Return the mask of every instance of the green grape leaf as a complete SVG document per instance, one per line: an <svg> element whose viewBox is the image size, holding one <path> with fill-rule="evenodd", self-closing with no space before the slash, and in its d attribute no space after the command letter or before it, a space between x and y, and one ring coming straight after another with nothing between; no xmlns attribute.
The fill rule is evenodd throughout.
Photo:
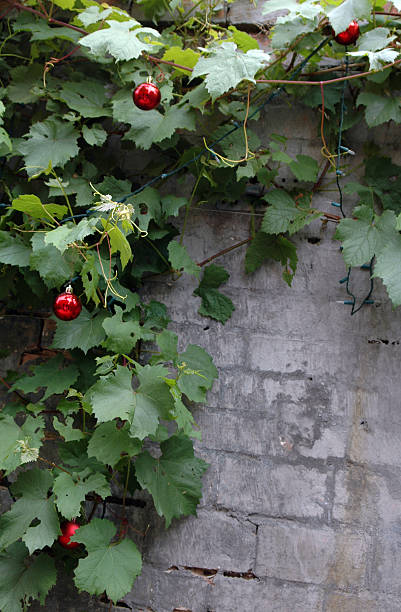
<svg viewBox="0 0 401 612"><path fill-rule="evenodd" d="M177 351L178 338L177 334L169 330L164 330L156 336L156 342L160 349L161 354L154 357L154 361L173 362L174 365L178 357L178 349Z"/></svg>
<svg viewBox="0 0 401 612"><path fill-rule="evenodd" d="M357 104L366 106L365 115L366 121L369 127L375 127L383 123L393 120L397 123L401 123L401 105L399 97L396 97L367 92L361 92L357 99Z"/></svg>
<svg viewBox="0 0 401 612"><path fill-rule="evenodd" d="M381 50L386 47L397 37L395 35L389 36L389 29L385 27L377 27L372 30L370 30L362 34L358 41L358 49L362 49L368 51L376 51Z"/></svg>
<svg viewBox="0 0 401 612"><path fill-rule="evenodd" d="M297 262L296 248L294 244L287 239L281 236L272 236L262 231L258 231L247 250L245 261L245 270L247 274L252 273L258 269L266 259L272 259L279 262L285 267L284 274L284 279L290 286L296 270Z"/></svg>
<svg viewBox="0 0 401 612"><path fill-rule="evenodd" d="M172 62L189 68L193 68L196 64L200 56L199 53L190 48L183 49L177 46L170 46L165 52L162 58L164 60ZM175 74L181 74L190 75L190 71L179 68L176 68Z"/></svg>
<svg viewBox="0 0 401 612"><path fill-rule="evenodd" d="M89 457L94 457L99 461L107 465L113 467L120 461L122 457L127 456L131 457L138 454L141 449L143 443L138 440L132 438L129 433L129 425L125 424L123 427L119 427L116 421L110 421L99 424L96 428L90 439L87 452Z"/></svg>
<svg viewBox="0 0 401 612"><path fill-rule="evenodd" d="M61 257L60 251L51 245L45 243L45 233L35 233L32 237L31 241L32 245L32 250L30 258L30 268L39 272L46 285L50 288L59 287L69 278L71 278L74 267L68 264L74 264L74 257L77 262L77 255L73 252L70 257Z"/></svg>
<svg viewBox="0 0 401 612"><path fill-rule="evenodd" d="M389 243L385 245L381 251L377 255L373 277L380 277L385 285L387 289L389 296L392 301L394 307L401 306L401 277L400 273L401 265L401 236L398 234L393 237Z"/></svg>
<svg viewBox="0 0 401 612"><path fill-rule="evenodd" d="M104 20L111 15L114 11L124 13L115 7L111 8L112 7L106 8L100 5L91 5L83 11L78 14L77 17L81 23L85 26L91 25L99 21Z"/></svg>
<svg viewBox="0 0 401 612"><path fill-rule="evenodd" d="M196 127L195 114L194 110L187 104L174 105L169 107L165 114L161 114L158 110L147 111L145 117L143 112L132 105L132 95L130 95L132 107L126 115L127 119L123 119L124 114L119 118L119 110L124 107L116 101L113 105L113 115L116 120L126 122L130 124L131 128L125 135L123 139L134 141L136 146L146 150L150 148L153 143L159 143L168 138L170 138L179 130L183 130L194 131ZM119 97L120 93L115 98Z"/></svg>
<svg viewBox="0 0 401 612"><path fill-rule="evenodd" d="M59 93L60 98L72 109L76 111L82 116L86 118L92 118L110 116L112 111L105 106L108 101L104 85L98 81L88 79L85 82L85 86L83 90L82 82L69 82L65 83Z"/></svg>
<svg viewBox="0 0 401 612"><path fill-rule="evenodd" d="M115 603L130 591L136 577L140 574L142 566L141 556L135 544L130 539L125 539L117 543L111 541L116 534L117 529L115 525L109 521L104 519L94 518L90 523L81 527L71 539L85 545L88 554L86 558L80 560L75 571L75 584L80 591L84 590L93 595L100 595L105 591L110 600Z"/></svg>
<svg viewBox="0 0 401 612"><path fill-rule="evenodd" d="M135 393L135 408L131 424L130 431L131 436L142 441L145 437L156 433L159 423L159 418L168 419L173 408L174 403L168 387L164 379L168 374L168 370L161 366L155 366L147 365L141 368L137 367L137 374L139 382L139 386Z"/></svg>
<svg viewBox="0 0 401 612"><path fill-rule="evenodd" d="M53 167L63 167L67 161L76 156L79 151L77 144L79 134L75 129L71 123L64 123L57 119L53 118L49 118L42 122L38 122L31 125L29 132L24 139L19 143L18 148L20 152L24 157L28 175L32 176L36 174L39 168L47 168L50 161Z"/></svg>
<svg viewBox="0 0 401 612"><path fill-rule="evenodd" d="M131 417L135 408L134 392L132 386L132 374L128 368L121 366L117 366L116 370L107 375L102 377L87 391L86 398L92 406L93 412L99 422L110 421L116 418L120 418L125 420Z"/></svg>
<svg viewBox="0 0 401 612"><path fill-rule="evenodd" d="M55 4L64 10L71 10L74 8L75 4L75 0L54 0L54 4Z"/></svg>
<svg viewBox="0 0 401 612"><path fill-rule="evenodd" d="M335 34L337 34L347 29L349 25L353 20L364 19L368 19L369 21L372 7L370 0L345 0L340 4L328 12L328 18L334 30Z"/></svg>
<svg viewBox="0 0 401 612"><path fill-rule="evenodd" d="M90 128L84 124L82 131L83 136L87 143L91 146L99 146L103 145L107 138L107 133L100 124L95 124Z"/></svg>
<svg viewBox="0 0 401 612"><path fill-rule="evenodd" d="M297 155L297 161L294 160L289 163L289 167L298 180L303 181L311 182L315 182L317 178L318 174L318 164L316 160L309 156L305 155Z"/></svg>
<svg viewBox="0 0 401 612"><path fill-rule="evenodd" d="M295 0L287 0L284 7L281 0L270 0L264 3L263 14L269 14L278 11L288 10L290 12L285 16L279 18L282 23L293 20L299 16L303 17L306 19L312 19L318 15L322 10L320 3L315 0L306 0L305 2L299 3Z"/></svg>
<svg viewBox="0 0 401 612"><path fill-rule="evenodd" d="M135 464L136 476L141 486L149 491L152 495L157 513L165 518L166 528L170 526L172 518L196 513L196 507L200 500L202 492L202 476L207 468L206 462L195 457L192 442L186 435L174 435L160 445L162 453L161 457L156 459L150 455L148 451L142 452L137 458Z"/></svg>
<svg viewBox="0 0 401 612"><path fill-rule="evenodd" d="M79 371L76 365L70 365L63 367L64 360L62 354L55 357L40 365L31 367L34 376L23 376L12 386L12 390L19 390L26 394L37 391L42 388L46 389L45 393L41 399L42 402L52 395L62 393L75 383L79 375Z"/></svg>
<svg viewBox="0 0 401 612"><path fill-rule="evenodd" d="M120 257L122 268L123 269L125 268L129 261L133 258L133 254L129 243L123 232L116 226L111 227L113 228L107 230L110 241L111 249L111 254L118 252L120 253ZM106 222L103 218L102 221L105 226Z"/></svg>
<svg viewBox="0 0 401 612"><path fill-rule="evenodd" d="M79 33L67 27L50 27L44 20L40 20L25 22L23 22L21 18L14 23L14 31L26 31L31 33L31 41L45 41L55 39L64 39L76 43L80 37Z"/></svg>
<svg viewBox="0 0 401 612"><path fill-rule="evenodd" d="M169 259L174 270L178 271L182 270L187 273L193 275L198 278L200 274L200 269L198 265L194 262L188 254L187 250L185 246L174 240L172 240L168 246Z"/></svg>
<svg viewBox="0 0 401 612"><path fill-rule="evenodd" d="M381 70L384 64L388 64L394 62L397 57L399 56L400 52L393 49L383 49L375 52L361 49L354 52L348 52L348 55L353 56L359 57L364 56L368 57L369 61L369 70Z"/></svg>
<svg viewBox="0 0 401 612"><path fill-rule="evenodd" d="M105 333L102 324L104 320L107 316L107 312L102 311L94 315L90 313L83 307L79 317L71 321L65 321L57 320L57 327L53 341L52 348L70 349L77 348L81 349L86 354L89 349L101 344L105 338Z"/></svg>
<svg viewBox="0 0 401 612"><path fill-rule="evenodd" d="M172 415L177 424L178 429L182 431L186 436L194 438L201 440L201 432L194 429L192 425L196 425L192 414L184 404L181 398L176 397L174 403L174 411Z"/></svg>
<svg viewBox="0 0 401 612"><path fill-rule="evenodd" d="M44 219L48 221L52 221L52 217L59 219L63 218L67 214L68 210L67 206L55 204L42 204L40 199L37 196L30 194L22 195L12 201L12 207L16 210L23 212L37 219Z"/></svg>
<svg viewBox="0 0 401 612"><path fill-rule="evenodd" d="M160 37L160 33L154 29L146 27L140 27L140 25L135 19L131 19L121 22L110 20L104 21L109 27L101 29L85 36L79 40L80 44L89 48L92 54L104 56L108 53L118 61L135 59L139 57L143 51L152 51L154 47L151 41L151 37Z"/></svg>
<svg viewBox="0 0 401 612"><path fill-rule="evenodd" d="M150 220L161 221L161 208L160 195L158 191L150 187L147 187L140 193L133 198L133 203L137 216L137 222L142 230L148 231ZM145 210L144 208L140 205L145 205Z"/></svg>
<svg viewBox="0 0 401 612"><path fill-rule="evenodd" d="M25 267L29 265L31 250L23 241L19 236L13 236L9 231L0 231L0 262L4 264L10 264L16 266Z"/></svg>
<svg viewBox="0 0 401 612"><path fill-rule="evenodd" d="M94 254L89 252L86 255L87 259L84 263L81 270L81 278L86 297L88 302L92 299L96 306L100 303L100 300L97 291L99 279L99 272L98 272Z"/></svg>
<svg viewBox="0 0 401 612"><path fill-rule="evenodd" d="M9 71L11 81L6 90L7 97L12 103L27 104L37 101L38 97L37 88L42 83L43 75L43 66L40 66L39 63L35 63L25 66L17 66Z"/></svg>
<svg viewBox="0 0 401 612"><path fill-rule="evenodd" d="M201 76L206 76L205 81L207 89L211 95L213 100L231 89L236 87L243 79L255 83L255 74L269 62L269 55L259 49L252 49L245 53L238 52L236 44L231 42L224 42L219 45L205 50L208 56L200 58L194 68L192 73L191 80Z"/></svg>
<svg viewBox="0 0 401 612"><path fill-rule="evenodd" d="M0 469L5 471L8 474L12 472L21 464L37 460L42 443L43 434L45 425L42 417L35 418L30 415L27 416L23 424L19 426L10 415L2 414L0 417Z"/></svg>
<svg viewBox="0 0 401 612"><path fill-rule="evenodd" d="M184 206L188 205L188 200L184 197L179 197L172 195L166 195L161 200L161 206L163 213L165 217L174 216L178 216L180 209Z"/></svg>
<svg viewBox="0 0 401 612"><path fill-rule="evenodd" d="M53 426L56 431L63 437L66 442L76 441L84 438L85 437L82 431L78 428L74 427L74 419L71 417L65 417L65 423L61 422L59 418L58 419L54 418L53 421Z"/></svg>
<svg viewBox="0 0 401 612"><path fill-rule="evenodd" d="M0 609L4 612L21 612L32 600L39 599L40 603L44 605L46 597L50 589L56 584L57 574L54 561L49 555L42 553L27 561L28 550L22 542L15 542L5 552L0 554Z"/></svg>
<svg viewBox="0 0 401 612"><path fill-rule="evenodd" d="M122 354L123 353L129 354L140 339L147 340L152 340L155 335L139 324L139 316L135 319L130 319L123 322L123 317L124 311L119 306L115 306L115 315L104 320L103 327L106 333L106 338L102 345L113 352Z"/></svg>
<svg viewBox="0 0 401 612"><path fill-rule="evenodd" d="M53 490L56 497L56 503L58 510L62 516L69 520L75 518L80 514L81 504L85 499L85 497L88 493L93 492L104 498L110 495L110 486L104 474L96 473L90 473L90 469L85 469L84 471L70 475L65 472L61 472L57 474L54 480Z"/></svg>
<svg viewBox="0 0 401 612"><path fill-rule="evenodd" d="M273 28L271 39L271 42L273 49L282 49L289 46L299 36L307 32L310 32L311 26L310 22L306 21L302 18L297 18L292 21L281 23L277 21ZM302 6L302 4L297 6Z"/></svg>
<svg viewBox="0 0 401 612"><path fill-rule="evenodd" d="M259 45L256 39L247 33L243 31L239 30L234 26L228 26L228 30L232 33L231 36L234 42L237 46L240 51L244 53L252 49L259 49Z"/></svg>
<svg viewBox="0 0 401 612"><path fill-rule="evenodd" d="M20 473L16 482L12 486L12 491L14 495L22 496L12 505L11 509L0 517L0 549L6 548L22 537L31 555L35 550L51 546L60 533L58 518L54 503L53 495L48 498L48 492L53 484L53 478L49 471L34 468L26 472ZM30 526L33 521L38 524Z"/></svg>
<svg viewBox="0 0 401 612"><path fill-rule="evenodd" d="M179 355L179 361L182 367L182 372L178 381L178 386L181 392L185 394L191 401L198 402L205 402L207 391L211 389L214 381L218 374L211 357L204 349L196 345L188 345L187 350Z"/></svg>
<svg viewBox="0 0 401 612"><path fill-rule="evenodd" d="M356 208L353 213L354 218L350 219L342 219L337 227L335 238L341 241L343 246L343 256L346 263L352 266L360 266L368 262L374 255L379 253L388 242L393 240L396 235L395 224L396 217L392 211L385 211L381 216L375 215L373 209L365 204Z"/></svg>
<svg viewBox="0 0 401 612"><path fill-rule="evenodd" d="M220 293L217 289L222 284L230 277L226 270L222 267L212 264L204 270L203 277L198 287L193 294L201 297L202 301L201 305L198 311L201 315L210 317L223 323L224 324L231 316L235 308L231 299Z"/></svg>
<svg viewBox="0 0 401 612"><path fill-rule="evenodd" d="M45 243L54 246L62 253L73 243L82 240L89 235L95 232L95 228L98 220L94 218L84 218L77 224L70 222L65 223L53 230L46 232L45 237Z"/></svg>
<svg viewBox="0 0 401 612"><path fill-rule="evenodd" d="M13 146L10 138L9 135L4 128L0 127L0 154L2 157L8 155L12 150Z"/></svg>

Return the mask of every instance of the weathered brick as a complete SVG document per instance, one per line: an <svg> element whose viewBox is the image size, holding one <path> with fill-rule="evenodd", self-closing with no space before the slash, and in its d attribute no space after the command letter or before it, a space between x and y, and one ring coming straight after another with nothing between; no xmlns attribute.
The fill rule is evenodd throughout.
<svg viewBox="0 0 401 612"><path fill-rule="evenodd" d="M280 521L269 521L259 526L258 535L256 574L260 576L266 576L305 583L322 584L329 583L341 588L361 586L365 578L367 558L367 538L358 534L337 532L329 528L315 528L305 527L293 522Z"/></svg>
<svg viewBox="0 0 401 612"><path fill-rule="evenodd" d="M260 459L252 459L244 456L236 457L230 455L223 458L221 463L220 480L218 495L218 504L223 507L237 510L247 514L264 514L269 516L288 517L321 517L324 513L326 489L326 475L313 468L307 468L301 465L276 464Z"/></svg>
<svg viewBox="0 0 401 612"><path fill-rule="evenodd" d="M208 609L213 612L322 612L323 591L315 587L293 584L271 580L248 580L241 578L233 578L225 577L218 574L214 580L214 585L210 592L209 605Z"/></svg>

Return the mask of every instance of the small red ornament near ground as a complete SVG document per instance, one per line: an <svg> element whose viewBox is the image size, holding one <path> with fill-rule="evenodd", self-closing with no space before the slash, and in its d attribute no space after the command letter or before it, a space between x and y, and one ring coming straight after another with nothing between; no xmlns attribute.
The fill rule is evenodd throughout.
<svg viewBox="0 0 401 612"><path fill-rule="evenodd" d="M149 111L147 110L152 110L158 106L160 102L161 98L161 93L159 89L156 85L151 82L150 77L148 81L137 86L133 93L133 100L135 105L142 110Z"/></svg>
<svg viewBox="0 0 401 612"><path fill-rule="evenodd" d="M345 31L341 32L335 37L335 41L340 44L344 46L354 44L358 38L360 34L359 23L355 20L353 20Z"/></svg>
<svg viewBox="0 0 401 612"><path fill-rule="evenodd" d="M73 292L72 287L69 285L64 292L57 296L53 304L53 310L56 317L64 321L69 321L77 318L81 311L82 307L80 300Z"/></svg>
<svg viewBox="0 0 401 612"><path fill-rule="evenodd" d="M80 544L77 542L70 541L70 539L75 533L79 529L80 525L74 521L65 521L61 526L62 535L58 539L59 542L64 548L71 549L77 548Z"/></svg>

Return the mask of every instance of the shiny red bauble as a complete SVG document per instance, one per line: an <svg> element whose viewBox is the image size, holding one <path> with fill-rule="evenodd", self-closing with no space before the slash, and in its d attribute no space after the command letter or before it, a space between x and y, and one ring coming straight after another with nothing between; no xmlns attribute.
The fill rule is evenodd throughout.
<svg viewBox="0 0 401 612"><path fill-rule="evenodd" d="M353 20L345 31L341 32L335 37L335 41L340 44L345 46L347 45L354 44L358 38L360 34L360 30L357 21Z"/></svg>
<svg viewBox="0 0 401 612"><path fill-rule="evenodd" d="M82 307L80 300L76 295L72 293L72 287L67 287L66 291L57 296L53 304L53 310L56 317L64 321L69 321L77 318L81 311Z"/></svg>
<svg viewBox="0 0 401 612"><path fill-rule="evenodd" d="M159 105L161 98L161 93L158 87L154 84L150 82L146 82L137 86L133 93L133 100L135 105L142 110L146 111L151 110L155 108Z"/></svg>
<svg viewBox="0 0 401 612"><path fill-rule="evenodd" d="M81 526L74 521L66 521L61 526L62 535L58 539L59 542L64 548L71 549L77 548L80 544L77 542L71 541L70 539L75 533L79 528Z"/></svg>

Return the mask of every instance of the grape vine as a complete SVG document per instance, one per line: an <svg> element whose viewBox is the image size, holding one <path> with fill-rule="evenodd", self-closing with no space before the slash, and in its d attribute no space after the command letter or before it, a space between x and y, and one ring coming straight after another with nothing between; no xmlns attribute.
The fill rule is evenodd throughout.
<svg viewBox="0 0 401 612"><path fill-rule="evenodd" d="M360 199L353 210L339 202L344 217L314 206L313 198L326 180L335 184L352 159L346 132L363 120L370 128L389 122L401 123L400 85L401 3L364 0L287 2L283 11L281 0L260 1L266 14L282 11L261 47L253 35L217 20L221 3L208 0L194 2L142 0L125 7L85 0L1 1L0 84L0 296L2 316L32 313L53 320L55 330L51 347L27 373L12 372L0 380L10 398L0 408L0 476L11 497L11 508L0 517L0 609L4 612L23 610L38 598L43 604L60 571L71 570L77 589L116 602L129 592L141 570L141 554L130 536L124 509L128 498L145 489L168 528L173 519L196 513L207 463L194 455L193 440L202 436L191 414L191 405L205 401L218 373L209 354L196 344L181 350L178 337L170 329L166 305L144 298L147 278L162 274L170 282L187 273L200 281L193 298L199 300L199 315L226 323L236 306L220 289L230 275L214 260L245 245L244 270L250 275L271 258L282 264L284 281L291 285L298 263L294 234L316 219L335 222L346 266L367 266L373 277L381 277L395 307L401 304L401 168L379 150L366 146L362 181L342 180L343 193ZM233 206L241 197L260 212L261 224L254 215L248 237L196 263L182 242L193 206L223 200ZM264 107L284 91L317 112L323 152L319 160L306 155L289 156L284 135L272 134L267 146L262 147L256 126ZM122 516L114 523L97 512L115 496L122 500ZM301 183L301 192L284 189L276 180L283 166ZM185 177L190 190L177 197L171 177ZM130 14L139 8L144 16L142 24ZM249 195L248 185L256 183L258 195Z"/></svg>

